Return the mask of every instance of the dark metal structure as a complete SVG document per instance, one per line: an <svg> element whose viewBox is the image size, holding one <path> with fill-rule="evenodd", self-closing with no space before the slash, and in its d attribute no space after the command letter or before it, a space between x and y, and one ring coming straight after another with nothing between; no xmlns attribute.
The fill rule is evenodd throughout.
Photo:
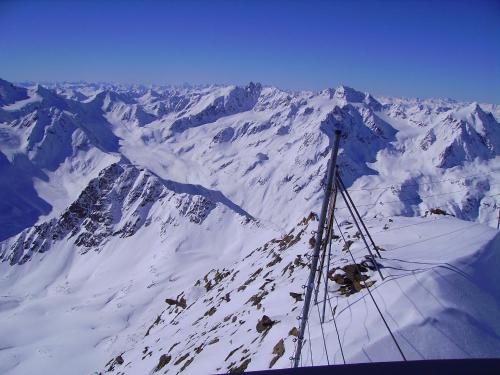
<svg viewBox="0 0 500 375"><path fill-rule="evenodd" d="M328 168L326 184L326 192L321 211L316 238L315 248L313 253L310 273L306 286L306 290L304 302L304 306L300 320L301 320L297 342L297 346L295 354L293 358L293 365L295 368L299 367L300 359L309 312L312 294L314 289L314 285L320 252L322 245L324 226L331 194L332 194L332 183L336 174L337 159L341 133L338 129L335 133L336 138L332 150L329 167Z"/></svg>
<svg viewBox="0 0 500 375"><path fill-rule="evenodd" d="M500 374L500 359L448 359L444 360L429 360L398 362L380 362L340 365L308 367L282 369L246 372L249 374L254 375L340 375L388 375L392 374L399 375L474 375L496 375Z"/></svg>
<svg viewBox="0 0 500 375"><path fill-rule="evenodd" d="M343 182L337 166L337 160L339 149L341 133L338 129L335 133L335 139L327 171L325 193L321 210L311 262L310 271L305 289L304 305L300 318L300 326L294 356L290 358L294 368L299 367L304 340L305 331L308 326L308 320L312 296L314 292L314 304L318 305L318 296L322 279L324 277L324 287L322 315L319 311L324 345L328 363L330 363L328 359L327 346L324 334L323 327L325 320L326 302L330 303L327 295L329 270L333 232L333 224L336 223L340 234L345 242L335 215L336 201L338 196L342 196L349 213L368 252L370 260L383 281L384 277L375 258L375 253L382 259L379 249L376 245ZM369 285L363 280L364 286L367 290L384 324L403 360L407 360L397 340L372 294ZM353 263L360 273L358 265L347 245L346 249L352 258ZM332 310L332 317L337 331L333 308ZM324 272L325 260L327 252L326 271ZM340 338L338 337L340 348L343 354ZM317 266L321 255L321 261L319 267Z"/></svg>

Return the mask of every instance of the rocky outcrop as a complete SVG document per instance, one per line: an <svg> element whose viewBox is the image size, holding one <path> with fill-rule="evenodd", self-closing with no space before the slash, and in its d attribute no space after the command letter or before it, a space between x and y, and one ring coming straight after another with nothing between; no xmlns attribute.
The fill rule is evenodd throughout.
<svg viewBox="0 0 500 375"><path fill-rule="evenodd" d="M110 238L118 236L123 238L132 236L150 220L150 212L153 206L164 202L171 202L178 216L186 218L190 223L201 224L220 202L214 199L202 189L194 186L178 185L172 181L164 181L149 172L127 164L113 164L102 171L98 177L90 181L80 195L60 216L26 230L19 235L8 249L0 253L0 259L13 265L26 263L37 253L44 253L56 242L64 239L72 241L82 254L92 250L99 251ZM222 204L231 204L226 199Z"/></svg>

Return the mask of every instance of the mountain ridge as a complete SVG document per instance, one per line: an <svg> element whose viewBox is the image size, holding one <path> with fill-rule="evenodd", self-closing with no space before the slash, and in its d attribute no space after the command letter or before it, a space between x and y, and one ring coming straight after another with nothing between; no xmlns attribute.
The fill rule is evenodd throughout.
<svg viewBox="0 0 500 375"><path fill-rule="evenodd" d="M451 101L377 98L345 86L316 92L288 92L252 83L244 87L217 85L205 87L153 88L91 84L38 86L19 91L2 81L9 89L9 98L0 107L0 176L0 194L4 197L0 210L0 280L4 292L0 299L0 352L0 371L14 374L70 371L144 373L160 372L193 373L286 367L293 348L293 334L306 276L318 209L324 194L325 175L335 130L342 130L338 162L340 173L383 255L378 261L388 280L382 280L366 262L364 248L343 201L336 206L338 219L328 294L335 308L349 362L398 359L386 331L378 327L375 311L365 302L366 290L353 282L351 254L365 268L359 277L367 280L392 317L395 331L410 359L488 356L499 348L500 327L491 317L500 309L494 295L500 293L493 272L497 260L498 233L493 229L500 206L500 127L497 107ZM325 331L336 364L342 359L334 329ZM304 353L305 363L328 363L327 354L317 350L315 355ZM312 320L312 345L321 349L321 324ZM27 334L17 335L13 328L28 325ZM74 331L72 341L61 334ZM414 308L427 300L426 308Z"/></svg>

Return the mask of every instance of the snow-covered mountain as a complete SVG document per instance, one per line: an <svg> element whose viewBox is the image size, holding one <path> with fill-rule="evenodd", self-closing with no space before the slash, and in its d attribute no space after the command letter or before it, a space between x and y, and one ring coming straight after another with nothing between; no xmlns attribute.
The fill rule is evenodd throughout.
<svg viewBox="0 0 500 375"><path fill-rule="evenodd" d="M500 351L500 327L494 318L500 312L498 278L500 237L494 228L500 205L500 106L440 100L377 98L344 86L319 92L288 92L254 83L247 86L167 87L76 83L18 87L0 79L0 288L0 371L23 374L36 371L86 373L109 371L132 373L167 372L201 373L288 366L302 297L301 285L307 280L309 243L323 195L324 176L335 130L343 131L338 165L347 186L378 243L389 254L380 262L387 277L382 281L368 266L363 271L374 287L409 358L493 356ZM368 300L364 288L348 289L352 264L338 239L332 265L330 296L348 362L398 359ZM304 351L305 363L338 363L342 359L334 329L325 326L330 356L322 352L321 325L311 320L311 341L317 349L313 358ZM365 254L342 201L337 212L355 257L361 262Z"/></svg>

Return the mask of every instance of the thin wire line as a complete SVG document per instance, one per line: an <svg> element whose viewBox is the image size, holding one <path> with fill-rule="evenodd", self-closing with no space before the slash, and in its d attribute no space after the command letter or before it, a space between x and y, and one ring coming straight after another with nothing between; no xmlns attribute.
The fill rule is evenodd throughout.
<svg viewBox="0 0 500 375"><path fill-rule="evenodd" d="M388 204L412 201L423 203L421 199L460 193L470 190L469 188L456 191L429 195L412 198L405 198L391 201L368 203L370 204L358 205L363 207L372 206L379 204ZM365 280L362 281L370 296L378 312L392 339L403 359L406 361L406 358L397 340L389 326L372 293ZM326 298L329 304L342 357L344 364L346 363L339 332L335 317L335 312L332 305L331 298ZM322 336L324 351L326 355L328 365L330 364L328 351L323 322L322 322L318 304L316 304L317 310ZM417 186L430 185L452 180L457 182L481 175L474 175L455 179L453 178L437 181L432 181L427 183L415 184L409 184L404 186ZM390 250L398 249L447 235L464 229L463 227L456 230L422 240L396 247ZM408 227L430 223L431 221L424 221L424 222L405 225L373 233L379 233L402 229ZM312 365L314 365L313 354L309 322L307 322L308 343L310 356ZM398 186L392 185L383 188L363 189L350 189L350 191L369 191L393 188ZM350 249L348 249L349 254L359 273L359 267ZM389 216L376 217L368 221L372 221L378 219L384 219L401 216L395 215ZM345 238L340 228L336 217L335 222L340 232L343 241L346 242ZM485 195L479 199L499 196L499 194ZM328 274L322 273L326 284ZM445 219L444 217L432 220L432 222ZM346 209L349 207L339 207L336 209ZM301 365L303 358L301 357Z"/></svg>
<svg viewBox="0 0 500 375"><path fill-rule="evenodd" d="M437 184L444 182L451 181L456 181L456 182L470 178L474 178L480 176L484 176L484 172L483 174L477 174L464 177L451 178L439 180L436 180L428 182L411 184L406 184L403 182L398 183L393 185L381 187L369 188L349 189L349 191L366 191L383 190L391 188L394 188L398 186L401 187L404 185L405 187L410 186L421 186ZM496 172L496 170L492 170L494 171L489 171L492 172Z"/></svg>
<svg viewBox="0 0 500 375"><path fill-rule="evenodd" d="M456 232L467 230L471 229L471 228L482 224L475 223L475 224L464 226L452 231L444 233L442 233L438 235L429 237L422 240L417 241L413 242L403 245L389 249L390 251L403 248L406 247L416 244L421 243L437 238L443 237Z"/></svg>
<svg viewBox="0 0 500 375"><path fill-rule="evenodd" d="M294 345L294 352L293 350L294 355L290 357L290 366L293 367L295 357L294 356L295 356L297 344L297 340L294 338L292 341Z"/></svg>
<svg viewBox="0 0 500 375"><path fill-rule="evenodd" d="M386 327L392 338L392 339L396 346L404 361L408 361L407 360L393 333L388 324L380 309L373 296L370 289L367 285L366 281L365 280L361 281L363 282L378 312ZM356 268L359 273L361 273L361 272L357 263L354 258L350 249L347 249ZM336 224L341 234L342 239L346 242L342 232L341 233L340 227L336 219L335 217L335 220Z"/></svg>
<svg viewBox="0 0 500 375"><path fill-rule="evenodd" d="M335 326L336 333L338 340L342 358L343 359L343 363L346 364L345 355L344 357L343 347L341 342L340 335L338 329L337 322L336 324L336 319L334 315L336 311L336 307L335 306L335 311L332 307L332 305L330 299L328 299L328 303L329 303L332 314L332 318L334 323L334 328Z"/></svg>
<svg viewBox="0 0 500 375"><path fill-rule="evenodd" d="M310 353L311 365L314 366L312 351L311 339L310 332L309 324L309 320L307 320L307 329L308 333L309 349Z"/></svg>
<svg viewBox="0 0 500 375"><path fill-rule="evenodd" d="M468 189L464 189L457 191L453 192L441 193L432 195L424 196L419 196L418 198L406 199L402 199L390 201L381 202L379 201L372 203L360 205L357 205L357 207L361 207L374 206L378 204L383 205L383 204L387 204L398 203L408 201L415 201L415 203L418 199L427 198L438 196L441 196L450 194L454 194L470 190ZM489 197L492 197L500 195L500 193L496 193L498 194L488 195L484 195L481 199ZM341 210L339 209L346 209L349 207L339 207L335 209ZM417 203L425 203L421 201Z"/></svg>
<svg viewBox="0 0 500 375"><path fill-rule="evenodd" d="M365 223L374 221L383 219L398 218L405 217L407 216L403 216L400 214L398 215L378 216L371 218L366 218L366 214L365 217L362 217ZM413 215L412 217L414 217Z"/></svg>
<svg viewBox="0 0 500 375"><path fill-rule="evenodd" d="M379 220L380 221L384 219L401 218L424 218L428 216L404 216L400 214L396 215L390 215L384 216L386 215L377 216L370 218L366 218L366 213L364 217L363 216L363 220L366 224L367 223ZM481 224L485 224L490 223L490 221L485 221L485 222ZM495 224L497 219L492 219L491 222L495 222ZM454 215L447 215L450 216L457 218ZM436 208L440 208L439 206Z"/></svg>
<svg viewBox="0 0 500 375"><path fill-rule="evenodd" d="M327 298L328 301L332 315L332 318L336 332L341 353L344 365L345 364L346 364L342 345L338 329L336 322L335 316L336 306L334 311L332 304L330 300L330 298Z"/></svg>
<svg viewBox="0 0 500 375"><path fill-rule="evenodd" d="M320 321L320 326L322 334L323 341L325 354L326 354L327 362L328 365L330 365L329 357L327 347L325 335L324 331L323 324L321 321L321 317L318 304L316 304L318 315L318 317Z"/></svg>
<svg viewBox="0 0 500 375"><path fill-rule="evenodd" d="M336 333L344 365L346 363L340 338L334 314L334 311L330 299L326 297L328 281L328 271L330 268L331 259L330 257L332 244L333 240L332 235L333 237L333 220L331 223L330 229L328 232L327 236L328 243L325 247L325 252L327 246L329 249L329 254L328 259L326 265L326 272L324 273L320 272L320 277L323 275L325 286L325 292L324 299L327 299L329 304L332 315L332 320L333 320ZM319 315L319 307L317 303L318 313ZM330 221L333 217L333 212L330 219ZM323 307L323 315L324 313L324 305ZM320 322L322 322L321 317L320 318ZM325 304L325 301L322 302Z"/></svg>
<svg viewBox="0 0 500 375"><path fill-rule="evenodd" d="M427 224L446 219L446 217L441 217L443 218L437 218L432 220L424 221L419 223L415 223L401 226L378 231L374 232L371 232L371 234L375 234L388 232L405 228L413 226L419 226L417 225Z"/></svg>
<svg viewBox="0 0 500 375"><path fill-rule="evenodd" d="M386 250L390 251L399 249L407 247L416 244L422 243L433 239L442 237L461 231L469 230L473 227L480 225L484 225L484 223L474 223L459 228L452 231L443 233L433 236L425 238L421 240L412 242ZM418 225L438 221L445 218L439 218L441 219L436 219L429 222L425 222L416 224L411 225ZM391 230L389 229L385 231L374 232L373 234L387 232ZM342 237L345 243L345 239L342 232L339 226L339 230L341 233ZM398 227L393 229L399 229L404 227Z"/></svg>
<svg viewBox="0 0 500 375"><path fill-rule="evenodd" d="M327 364L330 365L329 357L327 347L326 341L323 324L320 313L319 309L319 305L316 303L315 302L316 309L317 307L318 319L319 319L322 336L324 348L324 351L326 355L327 360ZM319 291L319 287L320 283L318 281L318 285L316 287L316 292ZM319 277L319 280L321 280L321 274ZM320 272L322 271L321 269Z"/></svg>

